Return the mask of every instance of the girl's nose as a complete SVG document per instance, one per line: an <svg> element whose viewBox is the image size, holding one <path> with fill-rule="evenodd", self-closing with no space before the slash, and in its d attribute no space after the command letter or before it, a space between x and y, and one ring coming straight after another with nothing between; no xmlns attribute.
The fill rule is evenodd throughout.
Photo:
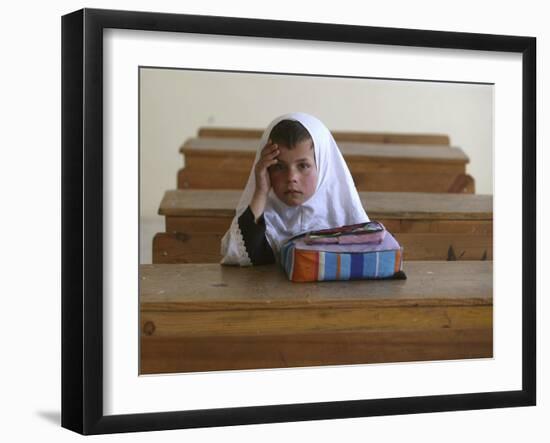
<svg viewBox="0 0 550 443"><path fill-rule="evenodd" d="M288 173L288 181L291 182L296 182L297 180L297 171L291 168Z"/></svg>

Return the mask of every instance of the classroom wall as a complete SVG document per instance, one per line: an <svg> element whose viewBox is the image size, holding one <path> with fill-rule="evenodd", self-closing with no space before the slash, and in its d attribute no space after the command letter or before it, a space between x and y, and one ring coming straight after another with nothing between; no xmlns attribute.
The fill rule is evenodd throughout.
<svg viewBox="0 0 550 443"><path fill-rule="evenodd" d="M141 213L143 220L154 221L164 191L176 188L177 171L184 163L178 147L189 137L196 136L198 128L204 126L226 126L263 128L275 117L286 112L301 111L312 113L322 120L331 130L386 132L441 133L450 135L451 145L461 147L471 159L466 171L476 179L476 193L492 194L493 161L493 86L485 85L333 78L159 69L141 69L140 83L141 101L140 135L141 153Z"/></svg>

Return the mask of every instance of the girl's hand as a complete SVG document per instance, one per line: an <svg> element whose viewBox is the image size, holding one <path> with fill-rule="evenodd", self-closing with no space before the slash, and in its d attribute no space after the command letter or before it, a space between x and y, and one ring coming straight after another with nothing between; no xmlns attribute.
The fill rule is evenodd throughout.
<svg viewBox="0 0 550 443"><path fill-rule="evenodd" d="M278 162L277 157L279 153L278 145L272 143L271 138L261 151L260 157L255 167L256 190L256 194L268 196L267 195L271 187L268 168Z"/></svg>
<svg viewBox="0 0 550 443"><path fill-rule="evenodd" d="M268 168L278 162L277 157L279 154L279 150L277 144L272 144L271 138L261 151L260 157L255 167L255 174L256 186L254 194L249 205L252 212L254 214L255 222L260 218L264 211L268 193L271 187Z"/></svg>

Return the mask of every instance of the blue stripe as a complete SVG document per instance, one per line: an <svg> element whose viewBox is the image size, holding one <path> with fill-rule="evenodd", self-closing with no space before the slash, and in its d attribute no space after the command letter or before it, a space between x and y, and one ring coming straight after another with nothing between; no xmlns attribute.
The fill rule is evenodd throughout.
<svg viewBox="0 0 550 443"><path fill-rule="evenodd" d="M350 274L352 279L358 279L362 277L363 275L363 261L364 255L359 253L354 253L356 254L350 254L351 260L351 272Z"/></svg>
<svg viewBox="0 0 550 443"><path fill-rule="evenodd" d="M394 275L395 259L395 251L384 251L380 252L379 261L379 268L378 277L388 277Z"/></svg>
<svg viewBox="0 0 550 443"><path fill-rule="evenodd" d="M336 278L337 262L337 254L333 253L325 253L325 280L335 280Z"/></svg>
<svg viewBox="0 0 550 443"><path fill-rule="evenodd" d="M340 280L349 280L350 276L351 261L350 256L349 254L342 254L340 255L341 259L341 260Z"/></svg>
<svg viewBox="0 0 550 443"><path fill-rule="evenodd" d="M364 255L363 266L363 277L373 278L376 274L376 253L370 253L366 254L362 254Z"/></svg>
<svg viewBox="0 0 550 443"><path fill-rule="evenodd" d="M334 253L319 251L319 268L318 272L319 280L336 280L337 262L340 256L340 271L339 280L343 280L367 278L381 278L390 277L394 274L396 255L396 251L385 251L365 253ZM294 269L295 251L295 246L292 241L282 246L281 251L281 257L284 269L291 280ZM321 256L324 256L324 264L322 263Z"/></svg>

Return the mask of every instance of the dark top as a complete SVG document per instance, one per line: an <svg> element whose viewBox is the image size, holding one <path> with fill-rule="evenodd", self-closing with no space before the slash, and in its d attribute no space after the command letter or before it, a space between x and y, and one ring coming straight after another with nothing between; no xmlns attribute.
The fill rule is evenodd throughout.
<svg viewBox="0 0 550 443"><path fill-rule="evenodd" d="M259 218L257 224L254 220L254 215L249 206L238 219L238 223L244 242L246 250L253 265L271 264L275 262L275 258L272 250L268 242L265 234L266 230L265 220L263 215Z"/></svg>

